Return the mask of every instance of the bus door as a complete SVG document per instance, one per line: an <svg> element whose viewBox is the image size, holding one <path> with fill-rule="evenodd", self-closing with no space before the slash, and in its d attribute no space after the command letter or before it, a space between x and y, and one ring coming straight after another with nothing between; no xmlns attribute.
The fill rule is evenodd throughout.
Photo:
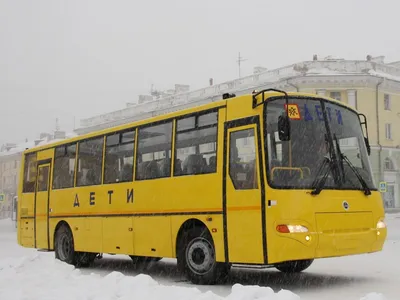
<svg viewBox="0 0 400 300"><path fill-rule="evenodd" d="M226 140L225 148L224 193L224 218L225 242L225 251L226 261L233 263L247 263L264 264L266 260L265 223L265 210L262 199L264 186L262 179L263 174L259 164L261 158L259 153L260 141L260 135L257 116L256 117L240 120L227 123L225 128Z"/></svg>
<svg viewBox="0 0 400 300"><path fill-rule="evenodd" d="M49 249L49 237L48 226L49 204L49 197L50 175L50 163L42 163L41 165L39 161L37 176L34 213L35 215L35 248L44 249Z"/></svg>

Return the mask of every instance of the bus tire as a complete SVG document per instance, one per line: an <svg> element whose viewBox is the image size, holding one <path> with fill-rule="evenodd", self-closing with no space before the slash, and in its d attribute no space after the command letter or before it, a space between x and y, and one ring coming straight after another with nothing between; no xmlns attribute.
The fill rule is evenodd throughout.
<svg viewBox="0 0 400 300"><path fill-rule="evenodd" d="M200 284L211 285L226 279L230 268L228 264L216 262L216 253L212 237L207 228L203 227L196 227L184 233L180 242L181 247L177 257L178 261L178 268L186 273L186 275L191 282L195 284Z"/></svg>
<svg viewBox="0 0 400 300"><path fill-rule="evenodd" d="M275 265L276 268L280 271L286 273L298 273L303 271L310 267L314 260L312 259L308 259L310 260L303 260L289 261L285 262Z"/></svg>
<svg viewBox="0 0 400 300"><path fill-rule="evenodd" d="M61 225L58 229L55 236L55 258L72 265L76 265L78 256L74 249L74 242L72 233L69 227L65 225Z"/></svg>

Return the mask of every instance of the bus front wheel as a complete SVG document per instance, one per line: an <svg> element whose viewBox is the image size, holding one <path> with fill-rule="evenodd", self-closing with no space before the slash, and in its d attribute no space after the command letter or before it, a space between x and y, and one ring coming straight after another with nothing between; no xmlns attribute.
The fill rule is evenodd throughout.
<svg viewBox="0 0 400 300"><path fill-rule="evenodd" d="M289 261L285 262L275 265L276 268L280 271L286 273L298 273L303 271L310 267L313 262L313 259L308 259L310 260L303 260Z"/></svg>
<svg viewBox="0 0 400 300"><path fill-rule="evenodd" d="M224 280L227 276L229 271L229 266L223 263L216 262L216 254L212 237L208 230L206 228L196 227L191 230L187 231L181 239L180 248L178 255L178 267L184 271L191 282L195 284L215 284L216 282Z"/></svg>

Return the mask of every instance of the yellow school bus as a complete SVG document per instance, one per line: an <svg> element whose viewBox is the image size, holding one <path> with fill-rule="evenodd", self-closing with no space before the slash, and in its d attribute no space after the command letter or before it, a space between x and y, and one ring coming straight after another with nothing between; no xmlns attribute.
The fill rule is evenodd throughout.
<svg viewBox="0 0 400 300"><path fill-rule="evenodd" d="M23 154L18 201L18 241L21 246L53 251L57 259L81 267L88 265L105 253L129 255L135 263L154 261L164 258L177 258L178 268L185 272L189 280L198 284L212 284L226 277L232 265L275 267L283 272L301 272L310 266L314 259L376 252L382 249L387 234L381 196L375 185L369 159L370 148L365 117L343 103L332 99L310 94L292 93L269 89L245 95L223 94L221 100L96 132L27 150Z"/></svg>

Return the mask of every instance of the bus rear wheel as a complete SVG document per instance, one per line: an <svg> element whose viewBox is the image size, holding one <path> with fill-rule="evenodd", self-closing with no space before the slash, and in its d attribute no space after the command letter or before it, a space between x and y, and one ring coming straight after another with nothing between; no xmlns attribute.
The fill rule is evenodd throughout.
<svg viewBox="0 0 400 300"><path fill-rule="evenodd" d="M80 252L76 252L74 246L74 242L72 233L69 227L63 224L56 232L55 241L55 257L60 260L69 264L73 265L77 267L87 267L91 265L94 261L98 253Z"/></svg>
<svg viewBox="0 0 400 300"><path fill-rule="evenodd" d="M69 227L65 225L61 225L58 229L55 236L55 241L54 245L55 249L55 258L72 265L76 265L77 261L77 257L76 253L74 249L74 242L73 238L72 233Z"/></svg>
<svg viewBox="0 0 400 300"><path fill-rule="evenodd" d="M284 262L276 265L274 266L280 271L286 273L298 273L303 271L310 267L314 260L312 259L308 259L310 260L300 260Z"/></svg>
<svg viewBox="0 0 400 300"><path fill-rule="evenodd" d="M185 233L180 242L180 250L178 254L178 268L184 271L191 282L195 284L215 284L215 283L226 279L230 269L228 264L216 262L216 254L212 237L207 229L208 228L195 227L195 228Z"/></svg>

